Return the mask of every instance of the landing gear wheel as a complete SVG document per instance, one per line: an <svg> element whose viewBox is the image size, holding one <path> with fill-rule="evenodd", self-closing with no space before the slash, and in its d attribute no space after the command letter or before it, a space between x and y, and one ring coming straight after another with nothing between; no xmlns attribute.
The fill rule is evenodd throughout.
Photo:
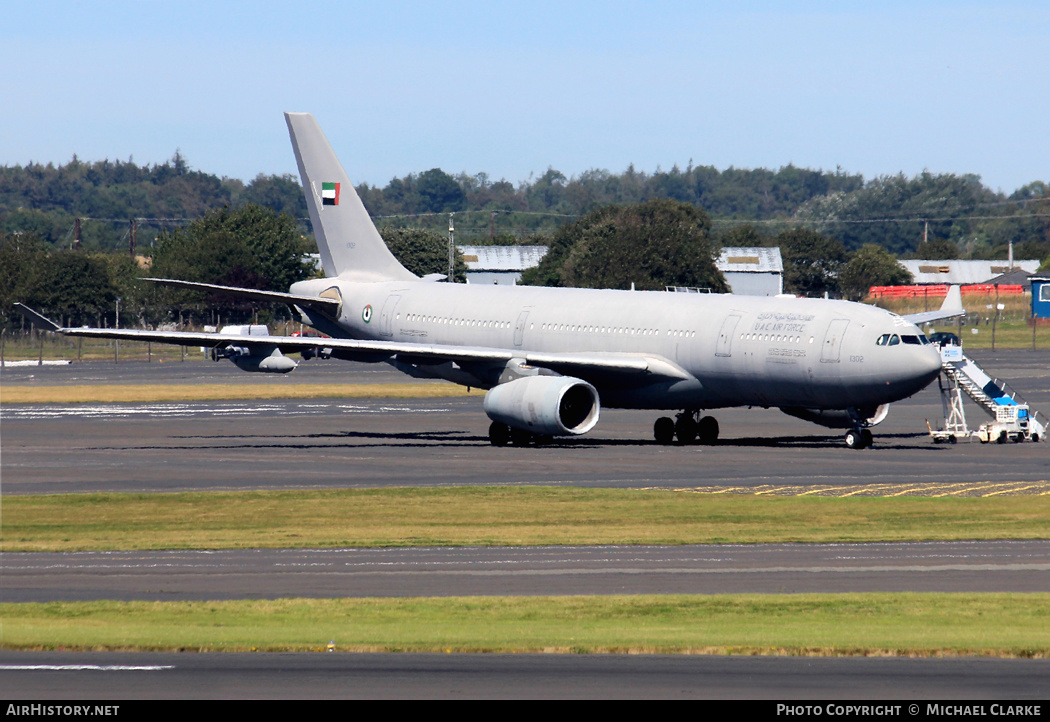
<svg viewBox="0 0 1050 722"><path fill-rule="evenodd" d="M508 426L497 422L491 422L489 429L489 438L491 445L499 447L506 446L510 439L510 430Z"/></svg>
<svg viewBox="0 0 1050 722"><path fill-rule="evenodd" d="M529 446L533 439L533 434L527 431L511 427L509 434L510 442L515 446Z"/></svg>
<svg viewBox="0 0 1050 722"><path fill-rule="evenodd" d="M694 420L691 414L680 415L675 423L675 435L679 444L688 445L694 443L697 437L698 425Z"/></svg>
<svg viewBox="0 0 1050 722"><path fill-rule="evenodd" d="M863 443L865 448L870 448L873 444L873 437L872 433L869 429L865 428L861 430ZM954 437L952 437L952 443L954 443Z"/></svg>
<svg viewBox="0 0 1050 722"><path fill-rule="evenodd" d="M654 425L654 437L657 443L667 445L673 442L675 435L675 423L670 417L662 417L657 419Z"/></svg>
<svg viewBox="0 0 1050 722"><path fill-rule="evenodd" d="M717 420L711 416L706 416L701 418L697 426L697 432L701 444L708 445L713 445L717 442L719 434L719 426Z"/></svg>
<svg viewBox="0 0 1050 722"><path fill-rule="evenodd" d="M861 430L850 430L844 435L846 446L852 449L862 449L865 447L864 440L864 436Z"/></svg>

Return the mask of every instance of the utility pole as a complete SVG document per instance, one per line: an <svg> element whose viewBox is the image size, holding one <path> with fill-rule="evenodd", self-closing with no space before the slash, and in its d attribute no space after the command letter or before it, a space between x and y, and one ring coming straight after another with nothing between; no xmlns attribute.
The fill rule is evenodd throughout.
<svg viewBox="0 0 1050 722"><path fill-rule="evenodd" d="M999 283L994 284L995 290L995 306L993 310L992 324L991 345L992 350L995 350L996 346L995 340L997 317L999 313Z"/></svg>
<svg viewBox="0 0 1050 722"><path fill-rule="evenodd" d="M454 259L455 255L454 236L454 213L449 213L449 230L448 253L448 271L447 282L452 283L454 282Z"/></svg>
<svg viewBox="0 0 1050 722"><path fill-rule="evenodd" d="M129 245L130 255L133 260L136 256L137 228L137 220L133 218L129 221L130 225L130 236Z"/></svg>
<svg viewBox="0 0 1050 722"><path fill-rule="evenodd" d="M77 217L74 221L74 235L73 250L80 250L82 238L82 225L81 218Z"/></svg>
<svg viewBox="0 0 1050 722"><path fill-rule="evenodd" d="M115 324L115 330L120 328L119 322L120 304L122 299L121 297L116 297ZM118 363L119 357L119 339L114 339L114 364Z"/></svg>

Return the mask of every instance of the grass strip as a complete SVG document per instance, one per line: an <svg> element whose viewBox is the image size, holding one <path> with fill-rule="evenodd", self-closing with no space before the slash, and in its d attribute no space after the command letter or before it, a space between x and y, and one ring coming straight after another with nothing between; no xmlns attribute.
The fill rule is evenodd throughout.
<svg viewBox="0 0 1050 722"><path fill-rule="evenodd" d="M341 398L441 398L471 395L483 396L484 392L476 389L469 391L463 387L447 383L386 383L382 384L266 384L134 385L9 386L4 386L0 392L0 404L67 403L126 403L290 399Z"/></svg>
<svg viewBox="0 0 1050 722"><path fill-rule="evenodd" d="M2 551L24 551L447 546L849 542L1050 538L1050 496L972 498L946 497L790 497L702 494L664 490L590 489L551 487L408 487L392 489L206 492L131 494L120 493L8 496L3 499Z"/></svg>
<svg viewBox="0 0 1050 722"><path fill-rule="evenodd" d="M918 656L982 655L1044 658L1050 654L1050 594L968 594L878 593L872 594L738 595L691 595L298 599L185 602L66 602L0 605L4 622L0 647L15 649L239 651L322 651L330 640L338 651L432 652L678 653L843 656L911 655Z"/></svg>

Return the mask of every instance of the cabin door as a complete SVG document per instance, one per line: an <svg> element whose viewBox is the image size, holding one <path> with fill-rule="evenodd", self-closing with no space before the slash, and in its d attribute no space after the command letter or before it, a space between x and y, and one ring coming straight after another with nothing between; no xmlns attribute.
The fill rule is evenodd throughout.
<svg viewBox="0 0 1050 722"><path fill-rule="evenodd" d="M527 308L520 313L515 325L514 342L515 347L520 348L523 343L523 338L530 309Z"/></svg>
<svg viewBox="0 0 1050 722"><path fill-rule="evenodd" d="M849 319L835 319L830 324L826 333L821 352L821 363L839 363L842 341L846 329L849 323Z"/></svg>
<svg viewBox="0 0 1050 722"><path fill-rule="evenodd" d="M715 355L719 357L730 357L732 354L732 341L737 325L741 318L741 315L730 315L725 320L722 325L716 345Z"/></svg>
<svg viewBox="0 0 1050 722"><path fill-rule="evenodd" d="M396 308L401 299L401 295L390 295L384 303L380 316L379 335L386 337L392 336L393 320Z"/></svg>

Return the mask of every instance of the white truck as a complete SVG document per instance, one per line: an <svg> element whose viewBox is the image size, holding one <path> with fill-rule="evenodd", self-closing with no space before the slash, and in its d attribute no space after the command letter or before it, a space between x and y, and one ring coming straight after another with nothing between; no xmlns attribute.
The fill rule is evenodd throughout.
<svg viewBox="0 0 1050 722"><path fill-rule="evenodd" d="M1009 440L1020 442L1030 438L1033 441L1039 441L1039 434L1031 431L1029 409L1027 404L1019 404L1011 401L1011 403L1003 403L995 409L995 420L981 425L973 434L983 443L993 441L1004 443Z"/></svg>

